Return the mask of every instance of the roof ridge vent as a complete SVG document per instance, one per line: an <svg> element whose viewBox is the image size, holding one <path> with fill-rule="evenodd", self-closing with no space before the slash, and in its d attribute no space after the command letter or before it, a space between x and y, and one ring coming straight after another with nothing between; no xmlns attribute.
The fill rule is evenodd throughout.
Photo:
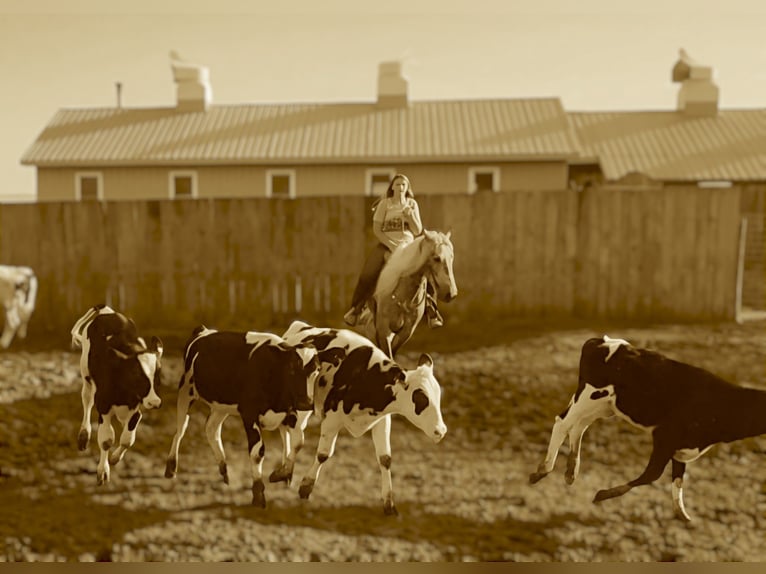
<svg viewBox="0 0 766 574"><path fill-rule="evenodd" d="M679 58L672 70L672 81L681 84L678 94L677 109L686 114L694 116L716 116L718 109L719 89L713 80L713 69L708 66L703 66L690 57L682 47L679 52Z"/></svg>
<svg viewBox="0 0 766 574"><path fill-rule="evenodd" d="M402 73L402 62L398 61L387 61L379 63L378 80L378 97L377 102L378 106L388 108L395 108L406 107L408 104L408 82Z"/></svg>
<svg viewBox="0 0 766 574"><path fill-rule="evenodd" d="M212 90L209 75L209 68L184 61L176 51L170 50L171 67L176 87L177 98L176 109L180 111L207 111L212 101Z"/></svg>

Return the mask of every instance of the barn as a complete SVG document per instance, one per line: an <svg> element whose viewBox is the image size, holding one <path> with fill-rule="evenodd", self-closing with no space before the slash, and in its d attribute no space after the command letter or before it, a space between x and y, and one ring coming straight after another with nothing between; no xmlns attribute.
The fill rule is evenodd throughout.
<svg viewBox="0 0 766 574"><path fill-rule="evenodd" d="M336 195L379 195L395 172L406 171L418 193L462 194L480 191L549 190L566 188L569 158L577 154L577 145L559 98L412 101L399 62L380 63L376 101L324 103L269 103L234 105L217 104L212 101L213 88L208 68L171 61L177 96L174 107L126 108L119 101L113 108L60 109L23 156L22 163L37 168L37 199L43 201L265 197L297 198Z"/></svg>

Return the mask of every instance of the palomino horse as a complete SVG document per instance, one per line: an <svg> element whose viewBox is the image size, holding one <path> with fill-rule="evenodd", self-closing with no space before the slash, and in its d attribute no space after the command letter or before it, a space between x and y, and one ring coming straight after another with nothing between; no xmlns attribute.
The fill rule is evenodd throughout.
<svg viewBox="0 0 766 574"><path fill-rule="evenodd" d="M374 295L368 303L367 308L360 318L360 327L365 335L391 358L411 337L424 314L426 302L426 286L429 279L435 289L438 300L448 302L457 296L458 291L453 272L454 249L450 239L451 232L425 231L412 241L402 243L390 256L379 277Z"/></svg>

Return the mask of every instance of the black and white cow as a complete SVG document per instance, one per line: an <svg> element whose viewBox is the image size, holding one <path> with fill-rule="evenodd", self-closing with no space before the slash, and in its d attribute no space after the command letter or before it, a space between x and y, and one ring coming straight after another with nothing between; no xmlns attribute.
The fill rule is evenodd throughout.
<svg viewBox="0 0 766 574"><path fill-rule="evenodd" d="M138 335L136 325L132 320L104 305L99 305L90 309L76 322L71 331L73 347L81 349L80 367L83 384L81 393L83 408L83 417L78 437L78 449L86 450L91 434L91 412L95 402L98 415L98 442L100 453L97 476L98 485L110 480L110 465L116 465L135 441L136 430L142 416L141 409L153 409L161 407L161 400L157 393L160 383L163 346L159 338L153 337L149 345ZM112 421L113 415L122 424L122 431L119 444L110 455L115 436Z"/></svg>
<svg viewBox="0 0 766 574"><path fill-rule="evenodd" d="M263 430L279 429L284 445L282 466L272 473L270 481L291 481L296 455L303 445L305 427L312 408L311 396L319 367L316 350L307 345L291 346L278 336L270 333L218 331L201 326L195 329L184 350L184 372L180 380L177 402L177 428L166 462L165 477L172 478L177 474L179 446L189 422L188 410L197 399L201 400L211 408L206 425L206 435L225 483L229 482L226 458L221 439L221 427L229 415L239 415L245 427L253 474L253 506L266 507L262 469L265 452Z"/></svg>
<svg viewBox="0 0 766 574"><path fill-rule="evenodd" d="M27 334L28 323L35 308L36 296L38 284L35 274L31 268L23 266L0 265L0 299L4 308L5 320L3 331L0 337L0 347L8 349L15 335L22 340Z"/></svg>
<svg viewBox="0 0 766 574"><path fill-rule="evenodd" d="M313 490L323 463L333 455L338 434L344 427L354 438L371 431L381 474L381 492L385 514L397 514L394 502L391 475L391 448L390 444L391 414L402 415L434 441L440 441L447 431L441 412L441 388L433 373L433 361L428 354L421 355L418 367L412 370L405 370L367 339L351 330L313 327L301 321L294 321L283 336L291 344L308 343L317 349L321 366L314 393L314 412L321 421L320 436L315 460L300 485L299 496L306 500Z"/></svg>
<svg viewBox="0 0 766 574"><path fill-rule="evenodd" d="M686 464L695 460L717 443L726 443L766 433L766 391L734 385L703 369L671 359L657 352L632 346L626 340L605 337L588 339L583 345L580 358L578 387L568 406L555 420L546 457L535 473L530 474L530 482L534 484L553 470L560 446L568 437L570 448L565 478L568 484L573 483L579 472L582 435L590 424L599 419L616 414L635 426L652 433L653 449L646 468L637 478L619 486L598 491L594 498L595 502L623 495L634 487L654 482L661 476L668 462L672 462L672 498L675 515L682 520L690 520L684 507L682 486Z"/></svg>

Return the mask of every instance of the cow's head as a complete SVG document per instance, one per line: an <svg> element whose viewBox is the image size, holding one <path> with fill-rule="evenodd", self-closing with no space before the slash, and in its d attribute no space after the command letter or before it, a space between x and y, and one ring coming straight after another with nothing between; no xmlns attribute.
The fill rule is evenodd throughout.
<svg viewBox="0 0 766 574"><path fill-rule="evenodd" d="M447 432L447 428L443 420L441 412L441 388L433 373L433 360L429 355L424 353L419 357L418 368L404 372L404 380L399 382L404 388L400 391L401 395L398 401L402 408L401 414L436 442L440 441Z"/></svg>
<svg viewBox="0 0 766 574"><path fill-rule="evenodd" d="M144 408L149 409L160 408L161 400L157 392L160 385L161 373L161 360L163 352L163 346L159 337L153 336L149 345L142 348L136 348L129 353L110 346L113 353L124 362L120 366L120 370L123 386L130 389L137 396Z"/></svg>

